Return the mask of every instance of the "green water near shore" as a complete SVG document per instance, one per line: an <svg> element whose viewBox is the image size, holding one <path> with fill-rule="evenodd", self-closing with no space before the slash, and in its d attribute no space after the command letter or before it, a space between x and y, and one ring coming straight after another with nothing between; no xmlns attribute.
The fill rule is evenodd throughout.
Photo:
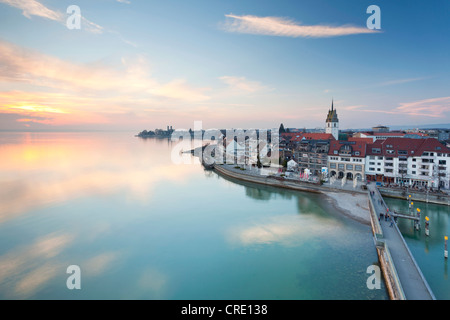
<svg viewBox="0 0 450 320"><path fill-rule="evenodd" d="M172 142L160 139L139 139L128 133L0 133L0 272L0 299L302 299L389 299L383 282L380 290L370 290L367 286L367 267L378 262L370 227L347 218L335 210L327 196L279 189L228 180L196 164L176 165L171 161ZM78 265L81 270L81 290L69 290L66 285L68 265Z"/></svg>
<svg viewBox="0 0 450 320"><path fill-rule="evenodd" d="M450 281L448 275L448 259L444 259L445 236L450 236L450 207L448 206L419 202L415 201L413 211L420 207L421 213L421 231L414 230L413 222L409 220L403 219L398 219L398 226L409 248L427 281L434 294L438 300L446 300L450 299ZM408 201L385 197L384 200L391 210L395 210L399 212L408 213ZM428 237L425 234L425 217L428 216L430 224L429 227L430 232Z"/></svg>

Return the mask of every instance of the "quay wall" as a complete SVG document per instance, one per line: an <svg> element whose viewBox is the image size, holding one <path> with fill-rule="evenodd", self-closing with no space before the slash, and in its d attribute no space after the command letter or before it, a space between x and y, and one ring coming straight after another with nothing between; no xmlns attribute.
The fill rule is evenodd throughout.
<svg viewBox="0 0 450 320"><path fill-rule="evenodd" d="M237 171L227 169L225 166L219 165L214 165L214 170L215 170L227 176L237 179L245 181L258 183L267 185L272 186L310 192L321 193L325 190L319 185L311 183L298 181L290 181L287 179L279 179L272 177L268 176L264 176L250 175L245 173L235 172Z"/></svg>
<svg viewBox="0 0 450 320"><path fill-rule="evenodd" d="M401 199L407 200L409 195L411 195L411 201L415 201L438 204L450 206L450 196L443 194L428 193L424 192L419 192L412 190L406 190L391 188L382 187L378 187L379 190L382 196Z"/></svg>
<svg viewBox="0 0 450 320"><path fill-rule="evenodd" d="M369 194L368 198L369 204L371 224L372 230L374 237L374 241L376 248L383 275L389 296L391 300L407 300L405 295L398 276L397 271L394 264L388 247L384 240L383 232L378 219L378 214L375 209L373 202L372 196Z"/></svg>

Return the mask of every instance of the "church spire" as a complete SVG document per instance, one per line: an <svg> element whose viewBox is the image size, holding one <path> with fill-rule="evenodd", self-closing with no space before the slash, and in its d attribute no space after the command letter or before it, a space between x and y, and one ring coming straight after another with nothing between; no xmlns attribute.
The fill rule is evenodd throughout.
<svg viewBox="0 0 450 320"><path fill-rule="evenodd" d="M333 107L334 109L333 104L334 100L333 102L334 99L332 97L332 106L331 111L333 111Z"/></svg>

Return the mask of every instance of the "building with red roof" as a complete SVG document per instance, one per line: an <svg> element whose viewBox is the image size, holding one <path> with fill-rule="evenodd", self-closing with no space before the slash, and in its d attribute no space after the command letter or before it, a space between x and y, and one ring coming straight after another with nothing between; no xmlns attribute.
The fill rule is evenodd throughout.
<svg viewBox="0 0 450 320"><path fill-rule="evenodd" d="M388 138L384 140L377 140L367 148L365 172L367 180L381 182L387 184L405 185L420 188L430 187L449 188L450 168L450 149L434 138L423 139L409 138Z"/></svg>
<svg viewBox="0 0 450 320"><path fill-rule="evenodd" d="M344 179L351 180L355 179L361 181L365 181L365 162L367 143L361 140L355 141L349 141L335 140L330 142L330 146L328 154L328 171L330 177L335 177L339 179Z"/></svg>

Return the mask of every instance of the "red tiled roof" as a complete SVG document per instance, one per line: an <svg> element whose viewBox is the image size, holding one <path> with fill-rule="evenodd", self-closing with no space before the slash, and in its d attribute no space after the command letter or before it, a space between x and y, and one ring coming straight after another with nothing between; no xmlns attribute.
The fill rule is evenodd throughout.
<svg viewBox="0 0 450 320"><path fill-rule="evenodd" d="M398 138L397 138L388 138L385 140L378 140L373 144L368 146L367 154L370 155L388 156L392 157L405 156L420 156L426 151L432 151L442 153L450 153L450 149L443 145L436 139L429 138L429 139ZM398 150L399 151L403 151L405 154L399 154ZM376 149L380 149L378 153ZM393 152L389 152L390 149Z"/></svg>
<svg viewBox="0 0 450 320"><path fill-rule="evenodd" d="M415 156L422 155L424 151L425 152L429 152L446 153L446 154L450 153L450 148L446 147L444 144L440 143L437 139L433 138L429 138L427 139L419 139L423 141L423 142L415 153Z"/></svg>
<svg viewBox="0 0 450 320"><path fill-rule="evenodd" d="M332 134L326 133L300 133L300 134L292 138L291 141L297 141L299 142L303 140L303 139L310 140L335 140L334 136Z"/></svg>
<svg viewBox="0 0 450 320"><path fill-rule="evenodd" d="M374 142L373 138L366 138L352 137L348 137L348 141L361 141L367 143L365 144L370 144L374 143Z"/></svg>
<svg viewBox="0 0 450 320"><path fill-rule="evenodd" d="M350 145L352 149L351 156L349 153L349 156L354 157L365 157L366 153L366 145L369 149L371 145L367 146L367 144L363 141L349 141L335 140L330 142L330 146L329 150L328 155L339 155L340 149L341 149L343 145ZM337 151L337 153L334 152ZM359 153L358 155L356 154Z"/></svg>

